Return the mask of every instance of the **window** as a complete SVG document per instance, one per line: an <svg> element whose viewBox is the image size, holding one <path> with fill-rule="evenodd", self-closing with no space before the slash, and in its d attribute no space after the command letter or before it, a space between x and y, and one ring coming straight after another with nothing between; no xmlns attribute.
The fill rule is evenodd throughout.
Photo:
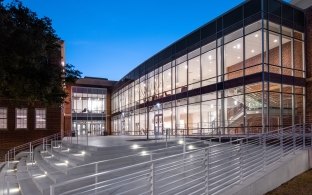
<svg viewBox="0 0 312 195"><path fill-rule="evenodd" d="M46 109L42 108L39 108L35 110L36 117L35 121L36 119L35 123L36 121L35 125L36 123L36 129L45 129L46 127Z"/></svg>
<svg viewBox="0 0 312 195"><path fill-rule="evenodd" d="M16 128L19 129L26 129L27 127L27 108L22 108L20 109L16 109Z"/></svg>
<svg viewBox="0 0 312 195"><path fill-rule="evenodd" d="M0 129L7 129L7 108L0 108Z"/></svg>

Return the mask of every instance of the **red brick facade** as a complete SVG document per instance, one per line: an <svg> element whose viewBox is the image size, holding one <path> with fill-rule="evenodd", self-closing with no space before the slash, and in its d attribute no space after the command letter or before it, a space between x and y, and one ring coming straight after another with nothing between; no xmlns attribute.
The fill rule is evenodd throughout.
<svg viewBox="0 0 312 195"><path fill-rule="evenodd" d="M61 131L61 106L52 106L46 108L46 129L36 129L35 124L35 108L44 108L41 106L23 106L22 102L19 106L15 106L12 101L0 100L0 108L7 108L7 129L0 129L0 162L4 156L4 153L9 149L16 146L53 134L57 133ZM27 108L27 129L16 129L16 108Z"/></svg>
<svg viewBox="0 0 312 195"><path fill-rule="evenodd" d="M306 23L305 44L306 66L306 76L307 80L306 87L306 122L311 123L312 121L312 7L309 8L305 10L306 18Z"/></svg>

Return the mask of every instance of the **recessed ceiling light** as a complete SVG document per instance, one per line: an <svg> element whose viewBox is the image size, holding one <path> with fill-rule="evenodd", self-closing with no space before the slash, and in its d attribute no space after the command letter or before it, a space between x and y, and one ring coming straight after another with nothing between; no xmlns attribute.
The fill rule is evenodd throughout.
<svg viewBox="0 0 312 195"><path fill-rule="evenodd" d="M255 34L256 39L258 37L260 36L257 34Z"/></svg>
<svg viewBox="0 0 312 195"><path fill-rule="evenodd" d="M272 42L277 43L279 41L276 39Z"/></svg>
<svg viewBox="0 0 312 195"><path fill-rule="evenodd" d="M255 51L256 50L251 50L251 53L254 53Z"/></svg>

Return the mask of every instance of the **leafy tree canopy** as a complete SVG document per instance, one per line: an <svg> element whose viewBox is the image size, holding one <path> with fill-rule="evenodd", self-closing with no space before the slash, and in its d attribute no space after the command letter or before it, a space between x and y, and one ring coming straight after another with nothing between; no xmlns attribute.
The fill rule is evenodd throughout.
<svg viewBox="0 0 312 195"><path fill-rule="evenodd" d="M73 65L65 65L65 76L61 61L61 40L56 34L52 26L51 20L47 17L39 18L36 13L24 6L18 1L7 4L0 0L0 97L8 99L21 100L25 101L29 104L36 102L41 102L45 104L56 104L63 103L66 96L63 86L64 82L64 75L66 81L73 82L80 77L81 72L75 70Z"/></svg>

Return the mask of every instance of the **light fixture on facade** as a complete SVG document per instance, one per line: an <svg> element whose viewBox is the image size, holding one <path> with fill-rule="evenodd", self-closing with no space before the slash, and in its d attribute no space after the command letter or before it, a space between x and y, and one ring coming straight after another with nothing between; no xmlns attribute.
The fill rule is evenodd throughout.
<svg viewBox="0 0 312 195"><path fill-rule="evenodd" d="M158 103L156 104L157 108L160 108L160 103Z"/></svg>
<svg viewBox="0 0 312 195"><path fill-rule="evenodd" d="M148 155L147 151L142 151L141 154L141 156L144 156Z"/></svg>
<svg viewBox="0 0 312 195"><path fill-rule="evenodd" d="M242 57L238 56L237 59L240 59Z"/></svg>
<svg viewBox="0 0 312 195"><path fill-rule="evenodd" d="M256 39L258 37L260 36L257 34L255 34Z"/></svg>
<svg viewBox="0 0 312 195"><path fill-rule="evenodd" d="M212 108L214 108L214 105L212 104L209 106Z"/></svg>
<svg viewBox="0 0 312 195"><path fill-rule="evenodd" d="M276 39L272 42L277 43L279 41Z"/></svg>
<svg viewBox="0 0 312 195"><path fill-rule="evenodd" d="M237 101L235 99L234 104L235 105L237 105Z"/></svg>
<svg viewBox="0 0 312 195"><path fill-rule="evenodd" d="M196 148L192 145L189 145L188 148L190 150L192 150Z"/></svg>
<svg viewBox="0 0 312 195"><path fill-rule="evenodd" d="M252 53L254 53L256 51L252 49L251 52Z"/></svg>
<svg viewBox="0 0 312 195"><path fill-rule="evenodd" d="M179 140L178 143L179 144L181 145L185 142L183 140Z"/></svg>
<svg viewBox="0 0 312 195"><path fill-rule="evenodd" d="M210 54L208 57L209 60L212 60L212 56Z"/></svg>
<svg viewBox="0 0 312 195"><path fill-rule="evenodd" d="M84 155L85 155L85 151L82 151L81 154Z"/></svg>

